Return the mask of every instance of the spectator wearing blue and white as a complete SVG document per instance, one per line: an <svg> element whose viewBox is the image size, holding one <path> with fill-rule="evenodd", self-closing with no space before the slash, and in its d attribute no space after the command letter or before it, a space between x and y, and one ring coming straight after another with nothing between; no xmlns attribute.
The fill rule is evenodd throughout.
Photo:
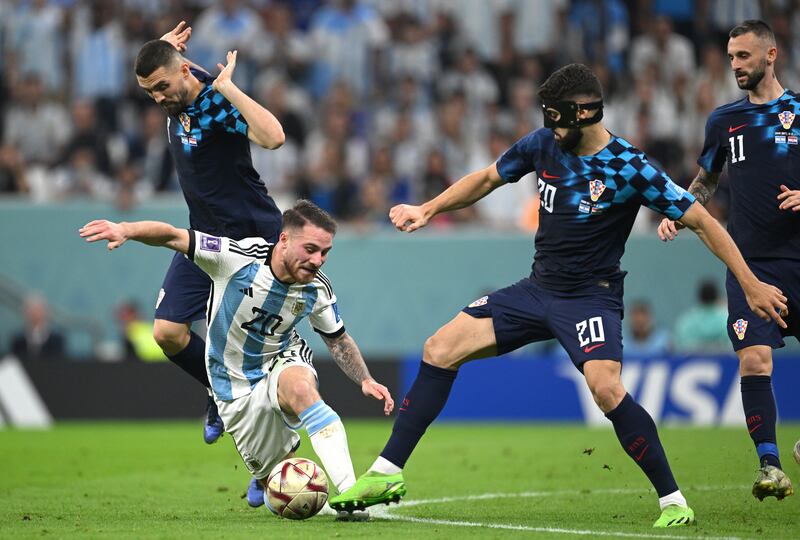
<svg viewBox="0 0 800 540"><path fill-rule="evenodd" d="M193 35L192 57L197 64L203 66L215 65L220 59L225 57L227 51L238 50L244 53L237 66L237 80L240 87L246 92L250 91L249 82L256 73L256 63L265 60L262 49L254 44L263 42L266 36L259 14L246 3L239 0L223 0L213 3L201 13L193 27Z"/></svg>
<svg viewBox="0 0 800 540"><path fill-rule="evenodd" d="M12 91L14 96L6 112L3 143L17 148L29 166L36 164L51 166L60 154L70 135L71 123L68 113L62 103L45 97L45 89L40 75L35 72L26 73Z"/></svg>
<svg viewBox="0 0 800 540"><path fill-rule="evenodd" d="M125 91L128 78L126 65L127 55L126 40L121 22L111 2L91 2L77 6L73 14L73 21L70 39L70 50L72 58L73 78L73 97L85 99L105 98L109 100L115 100L121 97Z"/></svg>
<svg viewBox="0 0 800 540"><path fill-rule="evenodd" d="M381 52L388 42L389 36L388 27L373 8L357 0L333 0L315 13L309 30L312 40L315 62L312 69L310 91L315 98L323 97L335 81L342 79L346 81L358 97L365 97L373 87L375 76L381 65Z"/></svg>
<svg viewBox="0 0 800 540"><path fill-rule="evenodd" d="M12 78L34 73L39 76L48 94L63 95L65 82L64 27L65 13L64 8L57 3L46 0L32 0L28 2L16 2L16 9L0 9L0 13L4 15L1 20L7 40L6 44L8 57Z"/></svg>

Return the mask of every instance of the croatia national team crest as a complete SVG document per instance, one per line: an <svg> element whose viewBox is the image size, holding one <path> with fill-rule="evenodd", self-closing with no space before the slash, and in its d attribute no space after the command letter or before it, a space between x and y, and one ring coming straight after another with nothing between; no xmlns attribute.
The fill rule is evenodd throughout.
<svg viewBox="0 0 800 540"><path fill-rule="evenodd" d="M471 308L482 306L487 304L488 300L488 296L484 296L476 300L467 306Z"/></svg>
<svg viewBox="0 0 800 540"><path fill-rule="evenodd" d="M779 120L783 128L787 130L791 128L792 125L795 118L795 114L790 111L783 111L778 114Z"/></svg>
<svg viewBox="0 0 800 540"><path fill-rule="evenodd" d="M734 323L732 325L733 329L737 336L740 341L744 339L746 331L748 325L748 321L743 319L739 319Z"/></svg>
<svg viewBox="0 0 800 540"><path fill-rule="evenodd" d="M594 179L589 182L590 195L592 202L597 202L606 188L606 187L602 181L598 179Z"/></svg>
<svg viewBox="0 0 800 540"><path fill-rule="evenodd" d="M304 310L306 305L306 300L304 299L298 299L294 304L291 309L291 313L296 316L300 315Z"/></svg>
<svg viewBox="0 0 800 540"><path fill-rule="evenodd" d="M185 132L190 132L191 128L191 121L189 116L185 113L181 113L178 118Z"/></svg>

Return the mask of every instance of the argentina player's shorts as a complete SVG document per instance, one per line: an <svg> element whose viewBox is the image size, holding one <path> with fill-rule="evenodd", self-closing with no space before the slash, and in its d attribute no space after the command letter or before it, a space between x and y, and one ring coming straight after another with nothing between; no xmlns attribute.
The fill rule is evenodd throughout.
<svg viewBox="0 0 800 540"><path fill-rule="evenodd" d="M774 320L766 321L751 312L741 286L729 270L727 271L726 286L728 301L728 335L735 351L751 346L762 345L778 348L785 346L783 336L794 336L800 341L800 261L792 259L753 259L746 262L759 280L778 287L788 299L787 304L789 312L788 316L783 318L788 325L788 329L781 329Z"/></svg>
<svg viewBox="0 0 800 540"><path fill-rule="evenodd" d="M206 315L207 303L212 283L208 275L191 262L181 253L176 253L172 260L161 287L156 304L155 318L178 323L190 322L203 319Z"/></svg>
<svg viewBox="0 0 800 540"><path fill-rule="evenodd" d="M566 350L575 366L582 371L583 363L589 360L622 360L622 319L624 307L622 297L622 282L602 281L570 293L550 291L541 287L529 278L524 278L515 284L496 291L477 300L462 310L466 314L478 318L492 318L497 345L498 354L504 354L531 343L555 338Z"/></svg>
<svg viewBox="0 0 800 540"><path fill-rule="evenodd" d="M220 416L223 420L226 432L233 438L236 447L251 474L260 479L265 478L273 467L299 446L300 438L296 430L300 428L302 423L300 419L281 410L278 399L278 380L282 372L289 367L299 366L310 370L316 379L317 374L313 366L311 350L303 340L299 341L274 357L270 363L267 376L257 382L250 393L231 401L224 401L215 397Z"/></svg>

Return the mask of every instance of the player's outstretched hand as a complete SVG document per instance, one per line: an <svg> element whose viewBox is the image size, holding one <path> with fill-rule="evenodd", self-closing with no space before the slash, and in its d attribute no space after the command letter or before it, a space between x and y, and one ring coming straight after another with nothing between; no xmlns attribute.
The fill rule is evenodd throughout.
<svg viewBox="0 0 800 540"><path fill-rule="evenodd" d="M779 206L780 210L791 210L794 212L800 212L800 190L792 190L783 184L780 186L781 192L777 197L781 202Z"/></svg>
<svg viewBox="0 0 800 540"><path fill-rule="evenodd" d="M222 86L231 81L236 64L236 61L238 50L228 51L226 60L228 65L223 66L220 62L216 66L221 70L219 75L213 80L212 86L215 90L220 91Z"/></svg>
<svg viewBox="0 0 800 540"><path fill-rule="evenodd" d="M787 299L779 288L759 281L752 287L744 290L747 302L751 310L758 316L766 321L773 320L782 328L787 328L787 324L784 322L783 317L788 315Z"/></svg>
<svg viewBox="0 0 800 540"><path fill-rule="evenodd" d="M186 26L186 21L180 21L171 31L163 35L160 39L168 42L174 46L178 51L182 53L186 51L187 47L186 43L187 43L191 36L192 28L191 26Z"/></svg>
<svg viewBox="0 0 800 540"><path fill-rule="evenodd" d="M365 379L362 383L362 391L365 396L372 397L378 400L384 400L384 414L388 416L392 411L394 407L394 402L388 389L383 385L377 382L373 379Z"/></svg>
<svg viewBox="0 0 800 540"><path fill-rule="evenodd" d="M678 231L686 227L682 223L664 218L658 226L658 236L664 242L673 240L677 237Z"/></svg>
<svg viewBox="0 0 800 540"><path fill-rule="evenodd" d="M120 224L105 220L94 220L83 226L79 231L80 236L90 242L95 242L104 240L108 240L108 250L112 250L121 246L128 239L124 232L122 225Z"/></svg>
<svg viewBox="0 0 800 540"><path fill-rule="evenodd" d="M427 224L428 220L421 206L417 206L401 204L395 206L390 210L389 215L391 221L398 230L409 233L423 227Z"/></svg>

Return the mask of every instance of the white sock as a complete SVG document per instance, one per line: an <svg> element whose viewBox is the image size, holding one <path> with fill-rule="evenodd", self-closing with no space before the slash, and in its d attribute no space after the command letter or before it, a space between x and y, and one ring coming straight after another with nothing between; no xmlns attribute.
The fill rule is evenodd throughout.
<svg viewBox="0 0 800 540"><path fill-rule="evenodd" d="M402 469L386 459L381 456L379 456L370 468L369 471L377 472L389 475L401 473Z"/></svg>
<svg viewBox="0 0 800 540"><path fill-rule="evenodd" d="M340 493L351 487L355 482L355 475L350 456L345 429L341 421L337 419L309 437L314 450L322 462L323 466L329 477Z"/></svg>
<svg viewBox="0 0 800 540"><path fill-rule="evenodd" d="M659 504L661 510L670 505L676 505L684 508L688 507L686 500L680 491L680 489L663 497L659 498Z"/></svg>

